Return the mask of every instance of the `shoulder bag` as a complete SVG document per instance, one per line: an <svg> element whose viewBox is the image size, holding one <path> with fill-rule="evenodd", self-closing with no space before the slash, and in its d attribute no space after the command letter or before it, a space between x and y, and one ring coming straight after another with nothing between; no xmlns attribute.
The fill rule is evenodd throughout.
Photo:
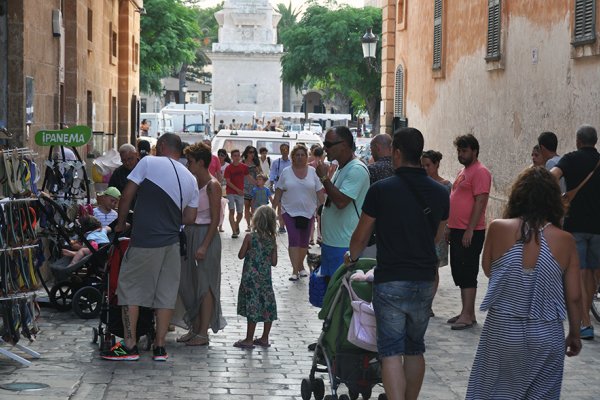
<svg viewBox="0 0 600 400"><path fill-rule="evenodd" d="M566 207L568 208L580 189L585 185L592 176L596 170L600 165L600 158L599 160L595 167L577 187L569 191L564 193L562 196Z"/></svg>
<svg viewBox="0 0 600 400"><path fill-rule="evenodd" d="M180 252L180 256L187 260L187 238L184 230L183 229L183 210L182 201L183 201L181 185L180 180L173 161L169 157L169 161L170 161L174 169L177 179L179 188L180 200L180 206L181 218L179 236Z"/></svg>

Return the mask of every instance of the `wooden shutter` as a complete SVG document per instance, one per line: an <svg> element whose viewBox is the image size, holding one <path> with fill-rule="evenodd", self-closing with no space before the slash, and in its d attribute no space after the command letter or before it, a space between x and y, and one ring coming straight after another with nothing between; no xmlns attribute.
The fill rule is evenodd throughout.
<svg viewBox="0 0 600 400"><path fill-rule="evenodd" d="M595 30L596 8L596 0L575 0L574 27L574 40L573 44L585 44L595 42Z"/></svg>
<svg viewBox="0 0 600 400"><path fill-rule="evenodd" d="M404 74L402 65L398 65L396 72L395 90L394 105L394 117L404 117Z"/></svg>
<svg viewBox="0 0 600 400"><path fill-rule="evenodd" d="M433 47L433 69L441 69L442 53L442 0L434 0L434 24Z"/></svg>
<svg viewBox="0 0 600 400"><path fill-rule="evenodd" d="M486 60L490 61L499 60L501 56L500 52L501 44L501 0L488 0L488 26L487 47Z"/></svg>

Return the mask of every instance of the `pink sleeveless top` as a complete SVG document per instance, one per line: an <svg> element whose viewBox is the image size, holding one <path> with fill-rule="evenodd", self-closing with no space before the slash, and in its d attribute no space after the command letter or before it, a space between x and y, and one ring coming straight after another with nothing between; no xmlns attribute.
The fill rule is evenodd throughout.
<svg viewBox="0 0 600 400"><path fill-rule="evenodd" d="M195 223L200 225L209 224L211 223L211 220L208 195L206 189L208 184L199 190L199 198L196 218Z"/></svg>

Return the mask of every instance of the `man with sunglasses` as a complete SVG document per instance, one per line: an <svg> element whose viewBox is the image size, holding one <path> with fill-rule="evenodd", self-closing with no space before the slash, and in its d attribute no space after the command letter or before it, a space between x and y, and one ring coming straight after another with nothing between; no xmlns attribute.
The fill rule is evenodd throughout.
<svg viewBox="0 0 600 400"><path fill-rule="evenodd" d="M316 172L322 182L328 197L322 212L321 275L331 276L344 261L344 254L348 249L352 234L358 223L361 208L370 183L370 177L366 166L354 156L355 146L353 135L347 127L337 126L329 129L326 133L323 144L329 161L337 161L339 166L332 178L328 177L328 166L320 160L317 164Z"/></svg>

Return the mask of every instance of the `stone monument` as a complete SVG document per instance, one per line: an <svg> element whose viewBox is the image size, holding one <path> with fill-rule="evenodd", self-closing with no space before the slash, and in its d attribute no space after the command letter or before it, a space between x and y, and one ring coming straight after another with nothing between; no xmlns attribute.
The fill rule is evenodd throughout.
<svg viewBox="0 0 600 400"><path fill-rule="evenodd" d="M283 46L277 43L277 25L281 17L273 8L268 0L225 0L223 9L214 15L219 24L218 43L213 44L212 51L209 55L212 61L213 106L216 114L220 111L253 111L258 117L264 111L282 111L281 57L283 53Z"/></svg>

